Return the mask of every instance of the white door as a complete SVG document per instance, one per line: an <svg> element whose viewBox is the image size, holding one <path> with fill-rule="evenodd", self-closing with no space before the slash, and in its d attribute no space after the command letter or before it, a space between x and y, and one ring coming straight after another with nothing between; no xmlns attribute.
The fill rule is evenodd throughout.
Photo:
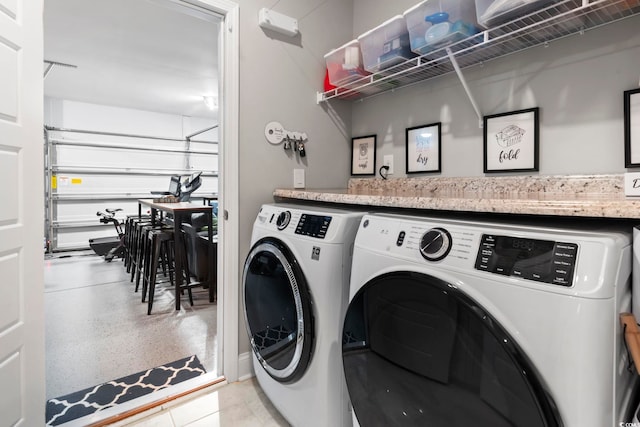
<svg viewBox="0 0 640 427"><path fill-rule="evenodd" d="M42 195L43 191L43 131L42 116L43 94L43 59L42 18L43 0L0 0L0 426L44 426L45 391L44 350L43 231L44 225Z"/></svg>

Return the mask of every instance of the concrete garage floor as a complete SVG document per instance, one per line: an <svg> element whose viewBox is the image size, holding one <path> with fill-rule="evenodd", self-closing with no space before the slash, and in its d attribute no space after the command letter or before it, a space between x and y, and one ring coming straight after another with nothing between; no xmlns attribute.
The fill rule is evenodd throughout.
<svg viewBox="0 0 640 427"><path fill-rule="evenodd" d="M190 306L186 293L182 298L182 309L176 312L173 288L168 283L157 285L152 314L147 316L147 304L141 302L141 292L136 293L121 259L108 263L91 252L78 252L71 254L57 254L45 257L46 398L50 399L196 354L208 373L216 373L217 334L217 306L208 302L208 289L194 289L194 307Z"/></svg>

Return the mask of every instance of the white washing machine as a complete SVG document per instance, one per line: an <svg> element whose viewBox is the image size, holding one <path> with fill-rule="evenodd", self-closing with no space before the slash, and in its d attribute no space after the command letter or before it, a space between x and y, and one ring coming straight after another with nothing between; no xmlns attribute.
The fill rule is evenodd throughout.
<svg viewBox="0 0 640 427"><path fill-rule="evenodd" d="M586 427L617 426L632 416L631 394L637 377L630 369L618 313L631 310L631 229L589 231L589 227L573 229L449 220L379 214L364 216L355 241L349 305L343 328L343 361L347 385L355 417L361 426L436 426L459 427L544 426Z"/></svg>
<svg viewBox="0 0 640 427"><path fill-rule="evenodd" d="M255 374L262 389L282 415L294 426L351 426L351 413L342 369L341 350L341 329L348 299L350 270L354 238L363 213L334 209L278 204L262 205L254 224L251 249L244 266L243 287L245 319L252 349Z"/></svg>

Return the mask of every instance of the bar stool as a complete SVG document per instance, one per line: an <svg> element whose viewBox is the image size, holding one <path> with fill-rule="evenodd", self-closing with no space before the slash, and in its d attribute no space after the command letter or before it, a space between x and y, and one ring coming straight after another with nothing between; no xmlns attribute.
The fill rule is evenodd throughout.
<svg viewBox="0 0 640 427"><path fill-rule="evenodd" d="M151 223L140 222L135 225L132 246L133 252L131 262L132 264L130 274L130 281L135 283L135 292L137 292L139 287L140 279L142 275L145 250L148 233L155 228Z"/></svg>
<svg viewBox="0 0 640 427"><path fill-rule="evenodd" d="M150 216L148 215L141 216L137 215L128 215L125 224L125 235L124 239L125 247L124 265L127 273L131 272L132 265L134 264L134 255L136 252L137 245L136 234L136 228L139 223L150 223Z"/></svg>
<svg viewBox="0 0 640 427"><path fill-rule="evenodd" d="M148 314L151 314L153 303L156 284L162 282L157 280L157 275L162 263L166 265L165 276L168 271L169 277L169 282L173 284L174 280L173 274L181 274L181 272L175 272L174 253L174 234L172 230L168 229L155 229L148 232L145 246L144 267L142 286L142 302L144 302L148 291L148 297L147 301L148 307ZM189 288L189 295L191 301L192 299L191 292Z"/></svg>
<svg viewBox="0 0 640 427"><path fill-rule="evenodd" d="M180 229L182 234L183 250L185 254L185 260L183 264L185 268L189 290L194 287L198 287L209 288L209 302L216 302L217 286L216 280L217 274L217 267L215 260L213 266L213 271L209 271L209 258L217 259L217 236L214 236L214 241L210 242L197 231L192 224L186 223L182 223ZM189 284L191 276L195 281ZM193 305L192 299L190 304Z"/></svg>

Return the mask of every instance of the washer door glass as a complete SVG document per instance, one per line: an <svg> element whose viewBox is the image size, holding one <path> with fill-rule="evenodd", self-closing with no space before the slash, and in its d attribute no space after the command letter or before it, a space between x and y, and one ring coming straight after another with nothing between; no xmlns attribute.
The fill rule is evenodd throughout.
<svg viewBox="0 0 640 427"><path fill-rule="evenodd" d="M291 382L297 380L305 371L310 360L313 343L313 322L310 296L304 276L297 262L287 247L279 240L272 238L265 238L255 244L245 262L243 283L246 324L252 348L259 362L269 375L280 382Z"/></svg>
<svg viewBox="0 0 640 427"><path fill-rule="evenodd" d="M343 331L343 362L350 398L361 426L416 426L537 427L562 425L555 404L544 388L532 364L518 346L492 316L470 298L445 282L430 276L407 272L397 272L377 277L366 284L351 301L346 316Z"/></svg>

